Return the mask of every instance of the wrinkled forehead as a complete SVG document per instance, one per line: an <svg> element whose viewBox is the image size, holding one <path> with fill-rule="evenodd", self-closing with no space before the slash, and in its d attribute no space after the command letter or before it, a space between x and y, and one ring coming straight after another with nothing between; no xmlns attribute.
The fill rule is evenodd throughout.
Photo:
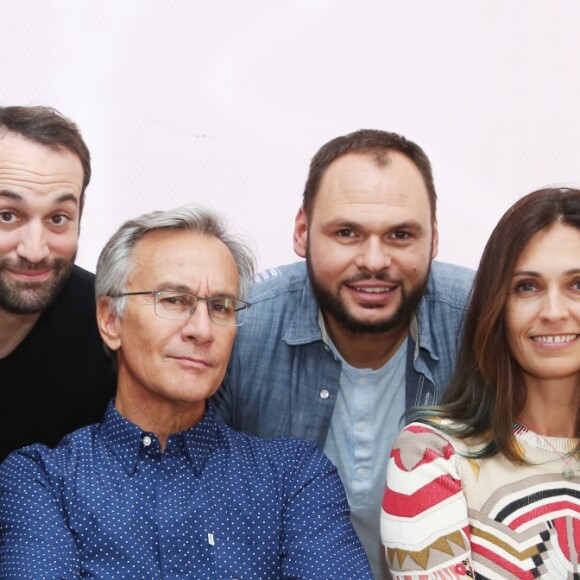
<svg viewBox="0 0 580 580"><path fill-rule="evenodd" d="M229 248L217 237L188 230L158 229L147 233L137 241L131 254L132 267L127 280L127 287L148 284L148 289L168 289L172 284L179 286L175 289L188 290L197 292L201 289L214 293L225 293L237 296L239 282L237 266Z"/></svg>

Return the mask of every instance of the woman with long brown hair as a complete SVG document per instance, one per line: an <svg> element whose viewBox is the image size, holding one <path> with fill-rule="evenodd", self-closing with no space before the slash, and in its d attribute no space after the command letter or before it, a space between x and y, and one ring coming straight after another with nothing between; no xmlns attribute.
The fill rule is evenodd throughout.
<svg viewBox="0 0 580 580"><path fill-rule="evenodd" d="M580 550L580 420L580 189L552 188L532 192L513 205L496 225L482 256L464 326L456 370L440 406L417 410L416 421L405 428L391 450L381 524L383 543L393 578L578 578Z"/></svg>

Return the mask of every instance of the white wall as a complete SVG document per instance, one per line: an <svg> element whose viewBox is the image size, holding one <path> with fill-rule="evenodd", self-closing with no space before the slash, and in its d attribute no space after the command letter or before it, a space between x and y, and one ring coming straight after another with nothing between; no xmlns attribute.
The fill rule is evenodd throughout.
<svg viewBox="0 0 580 580"><path fill-rule="evenodd" d="M521 195L546 184L565 183L580 184L580 33L580 2L576 0L250 0L238 1L152 0L3 0L0 4L0 104L44 104L56 107L80 124L93 155L94 177L89 188L78 263L93 270L101 247L123 220L148 210L168 208L193 201L224 211L232 228L249 240L257 251L260 268L295 260L291 244L292 228L311 156L328 139L359 128L379 128L400 132L421 145L432 159L440 203L441 259L475 267L488 234L504 210Z"/></svg>

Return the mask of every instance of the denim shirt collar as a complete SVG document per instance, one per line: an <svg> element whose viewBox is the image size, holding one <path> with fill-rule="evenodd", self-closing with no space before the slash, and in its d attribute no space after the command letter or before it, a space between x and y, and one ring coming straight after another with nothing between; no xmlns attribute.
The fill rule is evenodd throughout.
<svg viewBox="0 0 580 580"><path fill-rule="evenodd" d="M322 333L318 323L318 304L308 277L306 276L301 298L298 306L288 327L283 336L283 339L288 345L293 346L322 341Z"/></svg>
<svg viewBox="0 0 580 580"><path fill-rule="evenodd" d="M301 299L292 319L283 337L284 343L293 346L311 343L323 340L323 335L318 321L319 311L318 303L308 277L306 276ZM427 351L433 360L439 360L439 356L435 349L435 345L432 339L426 296L423 296L420 302L416 313L412 318L410 326L410 333L415 345L414 358L416 362L421 349ZM429 283L425 292L429 293Z"/></svg>
<svg viewBox="0 0 580 580"><path fill-rule="evenodd" d="M112 399L107 409L103 421L100 426L100 433L109 449L124 468L128 475L132 475L135 471L141 456L144 437L150 437L157 440L155 433L145 431L122 416L116 409ZM219 442L218 425L212 405L207 405L205 413L201 421L185 431L170 436L168 440L168 449L175 438L182 438L187 453L197 476L200 476L207 461Z"/></svg>
<svg viewBox="0 0 580 580"><path fill-rule="evenodd" d="M422 349L428 353L432 360L439 361L439 354L436 352L431 330L426 296L424 295L421 300L417 309L411 320L409 333L415 343L415 347L414 360L416 361L419 355L419 350ZM428 286L425 293L430 291Z"/></svg>

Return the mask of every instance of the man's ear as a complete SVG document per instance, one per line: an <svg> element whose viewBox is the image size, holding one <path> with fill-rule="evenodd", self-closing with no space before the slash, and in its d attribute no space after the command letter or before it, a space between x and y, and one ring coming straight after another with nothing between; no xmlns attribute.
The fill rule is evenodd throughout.
<svg viewBox="0 0 580 580"><path fill-rule="evenodd" d="M97 309L97 322L100 333L103 340L110 350L117 351L121 345L121 340L119 332L119 319L110 307L111 299L110 297L102 297L97 300L96 311Z"/></svg>
<svg viewBox="0 0 580 580"><path fill-rule="evenodd" d="M302 258L306 258L308 237L308 221L302 206L298 211L295 220L295 225L293 237L293 245L295 253Z"/></svg>
<svg viewBox="0 0 580 580"><path fill-rule="evenodd" d="M437 220L434 220L432 228L433 232L432 243L432 252L431 259L435 259L438 253L439 237Z"/></svg>

